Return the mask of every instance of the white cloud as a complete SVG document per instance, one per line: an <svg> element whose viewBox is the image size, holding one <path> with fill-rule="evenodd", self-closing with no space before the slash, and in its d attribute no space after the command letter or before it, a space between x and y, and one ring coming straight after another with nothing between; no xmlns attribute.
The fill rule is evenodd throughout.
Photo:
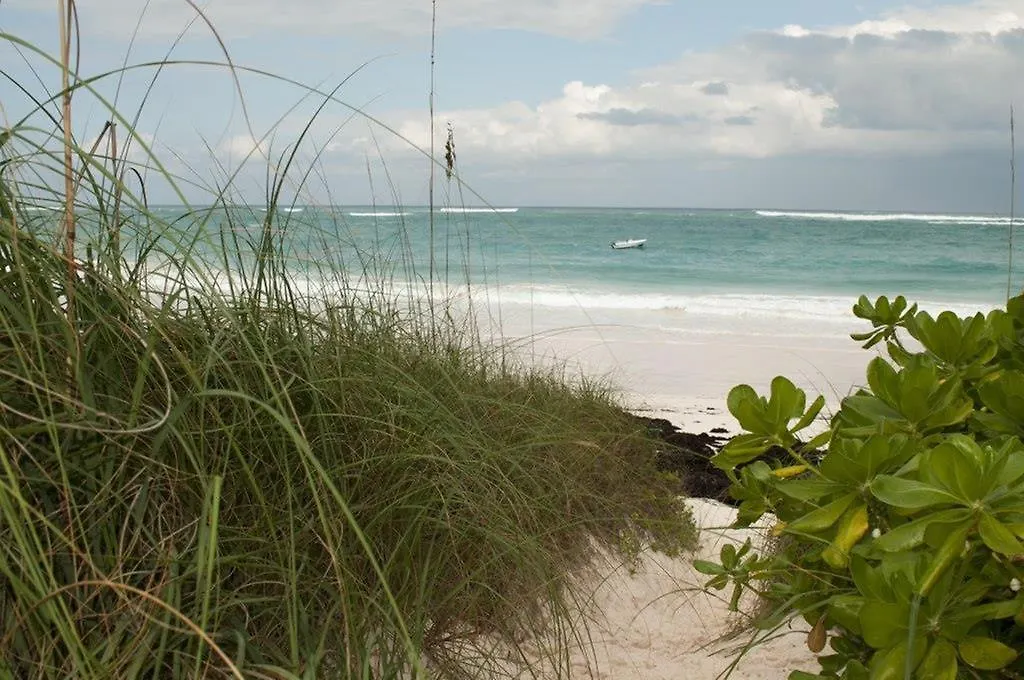
<svg viewBox="0 0 1024 680"><path fill-rule="evenodd" d="M891 37L914 30L936 31L962 34L981 33L995 35L1024 28L1024 0L982 0L969 4L922 8L909 7L885 13L881 19L862 22L852 26L834 27L816 32L834 36L851 38L860 35L869 35Z"/></svg>
<svg viewBox="0 0 1024 680"><path fill-rule="evenodd" d="M230 37L275 32L329 35L370 31L415 34L428 34L431 26L431 2L426 0L240 0L210 0L197 3L218 30ZM660 4L662 0L516 0L448 0L438 5L437 24L440 29L460 27L509 29L521 29L577 39L591 39L604 35L625 15L645 5ZM80 13L90 30L101 30L122 35L135 27L144 6L147 12L140 28L145 33L174 35L196 17L195 11L183 0L151 0L148 4L135 0L92 0L80 5ZM39 0L7 0L13 6L26 9L42 9ZM46 12L54 11L45 2Z"/></svg>
<svg viewBox="0 0 1024 680"><path fill-rule="evenodd" d="M853 26L814 29L790 26L779 31L751 34L733 44L709 52L687 54L676 62L641 72L635 84L622 85L569 83L558 96L533 107L515 101L490 109L441 111L438 120L453 121L463 157L499 162L580 157L622 160L662 159L690 155L759 158L807 153L921 154L1000 149L1007 145L1009 105L1015 100L1024 111L1024 81L1019 76L1024 64L1024 0L981 0L972 4L902 11ZM426 123L410 119L398 126L402 133L425 146L430 142Z"/></svg>
<svg viewBox="0 0 1024 680"><path fill-rule="evenodd" d="M228 137L217 146L217 151L227 156L231 163L239 163L252 158L256 160L265 160L269 158L268 153L268 142L256 140L251 134L241 134Z"/></svg>

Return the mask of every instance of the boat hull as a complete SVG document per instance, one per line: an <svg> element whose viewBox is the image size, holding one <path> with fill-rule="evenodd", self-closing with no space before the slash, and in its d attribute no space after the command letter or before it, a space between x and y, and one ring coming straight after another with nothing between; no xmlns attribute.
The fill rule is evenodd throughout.
<svg viewBox="0 0 1024 680"><path fill-rule="evenodd" d="M628 239L630 240L616 241L611 243L611 249L625 249L642 248L646 242L646 239Z"/></svg>

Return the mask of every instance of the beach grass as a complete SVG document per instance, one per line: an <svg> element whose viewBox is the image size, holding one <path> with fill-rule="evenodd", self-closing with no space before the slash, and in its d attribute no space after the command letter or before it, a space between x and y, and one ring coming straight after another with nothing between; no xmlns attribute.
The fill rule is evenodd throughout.
<svg viewBox="0 0 1024 680"><path fill-rule="evenodd" d="M519 364L505 351L481 343L469 322L440 300L394 296L380 270L407 270L412 264L371 255L353 262L319 261L315 286L293 274L280 235L289 223L274 207L286 175L275 174L258 230L239 240L235 222L252 209L232 203L230 185L209 194L209 208L184 207L172 222L126 186L135 171L162 167L123 115L107 112L116 125L87 148L71 132L69 95L88 91L63 52L68 85L56 94L28 95L31 113L2 132L0 183L0 678L334 678L483 677L501 666L495 658L465 652L468 646L519 649L530 639L542 653L516 660L528 675L561 674L565 648L588 640L572 612L579 597L573 577L599 553L628 559L650 544L671 553L692 546L694 531L676 495L677 480L654 469L655 444L617 404L605 385ZM146 152L142 162L117 153L114 131ZM172 187L181 179L158 173Z"/></svg>

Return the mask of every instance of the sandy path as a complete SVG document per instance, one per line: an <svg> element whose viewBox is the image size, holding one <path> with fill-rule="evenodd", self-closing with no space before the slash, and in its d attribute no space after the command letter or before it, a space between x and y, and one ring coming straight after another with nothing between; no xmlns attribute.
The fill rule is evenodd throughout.
<svg viewBox="0 0 1024 680"><path fill-rule="evenodd" d="M701 530L700 548L691 556L675 559L648 552L642 555L639 565L632 573L624 566L602 569L593 598L595 612L589 626L593 644L593 660L580 653L573 661L571 677L610 680L648 679L652 680L709 679L723 677L733 658L732 652L744 645L753 633L746 631L728 641L721 640L744 621L742 615L729 612L726 600L704 592L700 588L707 578L692 568L691 559L716 559L723 542L741 543L749 537L758 543L765 530L722 530L736 516L733 509L715 502L694 499L687 501ZM805 645L805 627L796 625L781 636L746 653L730 676L737 680L779 680L795 669L816 670L817 664Z"/></svg>
<svg viewBox="0 0 1024 680"><path fill-rule="evenodd" d="M640 415L667 419L687 432L708 432L717 427L735 435L739 429L724 404L730 387L746 382L765 395L774 376L782 374L807 391L808 403L821 393L828 405L813 430L820 430L843 396L864 382L864 371L873 353L860 349L847 335L852 330L862 330L857 322L806 327L783 319L730 319L726 325L713 318L682 314L674 318L652 318L652 313L609 312L604 319L599 310L574 319L571 312L547 317L530 316L529 333L525 324L505 335L528 362L549 363L555 358L572 373L607 376L620 390L623 404ZM708 578L692 568L692 559L716 559L724 541L740 544L749 537L758 544L767 527L742 531L725 529L734 521L735 509L712 501L693 499L687 501L702 532L696 553L676 559L645 552L633 571L623 565L603 565L594 578L588 628L592 644L589 654L576 650L568 660L569 680L708 680L725 677L736 652L755 634L749 630L723 643L723 638L743 624L743 615L728 612L727 593L706 594L701 588ZM729 676L734 680L781 680L797 669L815 672L819 666L805 644L807 627L799 620L772 640L745 653Z"/></svg>

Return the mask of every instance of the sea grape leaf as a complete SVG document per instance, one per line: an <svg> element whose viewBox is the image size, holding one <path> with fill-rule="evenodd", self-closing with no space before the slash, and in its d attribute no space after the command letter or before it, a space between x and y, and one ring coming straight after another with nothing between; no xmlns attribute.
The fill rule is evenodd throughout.
<svg viewBox="0 0 1024 680"><path fill-rule="evenodd" d="M1012 663L1017 657L1018 653L1012 648L996 640L986 637L972 636L964 639L959 645L960 655L967 664L980 670L998 670Z"/></svg>
<svg viewBox="0 0 1024 680"><path fill-rule="evenodd" d="M870 646L880 650L891 647L906 639L908 621L910 612L908 603L891 603L874 600L867 600L860 609L859 616L863 638Z"/></svg>
<svg viewBox="0 0 1024 680"><path fill-rule="evenodd" d="M910 510L917 510L932 506L960 502L957 497L944 490L923 482L887 475L879 475L872 481L871 488L873 495L884 503L899 508Z"/></svg>
<svg viewBox="0 0 1024 680"><path fill-rule="evenodd" d="M939 638L930 648L917 672L918 677L933 680L956 680L958 669L957 651L953 644L946 640Z"/></svg>
<svg viewBox="0 0 1024 680"><path fill-rule="evenodd" d="M978 527L982 540L989 548L995 552L1011 556L1024 554L1024 546L1009 529L992 516L986 513L981 516Z"/></svg>
<svg viewBox="0 0 1024 680"><path fill-rule="evenodd" d="M785 529L789 532L800 533L814 533L826 530L835 524L858 496L857 492L851 492L790 522Z"/></svg>
<svg viewBox="0 0 1024 680"><path fill-rule="evenodd" d="M934 512L901 525L888 531L875 541L874 545L883 551L892 552L910 550L922 544L925 539L925 534L929 527L935 524L957 524L970 519L970 511L964 508L957 508Z"/></svg>
<svg viewBox="0 0 1024 680"><path fill-rule="evenodd" d="M766 417L776 432L788 430L788 422L803 415L806 402L806 397L804 391L799 389L788 379L782 376L777 376L772 380L770 397L766 409Z"/></svg>

